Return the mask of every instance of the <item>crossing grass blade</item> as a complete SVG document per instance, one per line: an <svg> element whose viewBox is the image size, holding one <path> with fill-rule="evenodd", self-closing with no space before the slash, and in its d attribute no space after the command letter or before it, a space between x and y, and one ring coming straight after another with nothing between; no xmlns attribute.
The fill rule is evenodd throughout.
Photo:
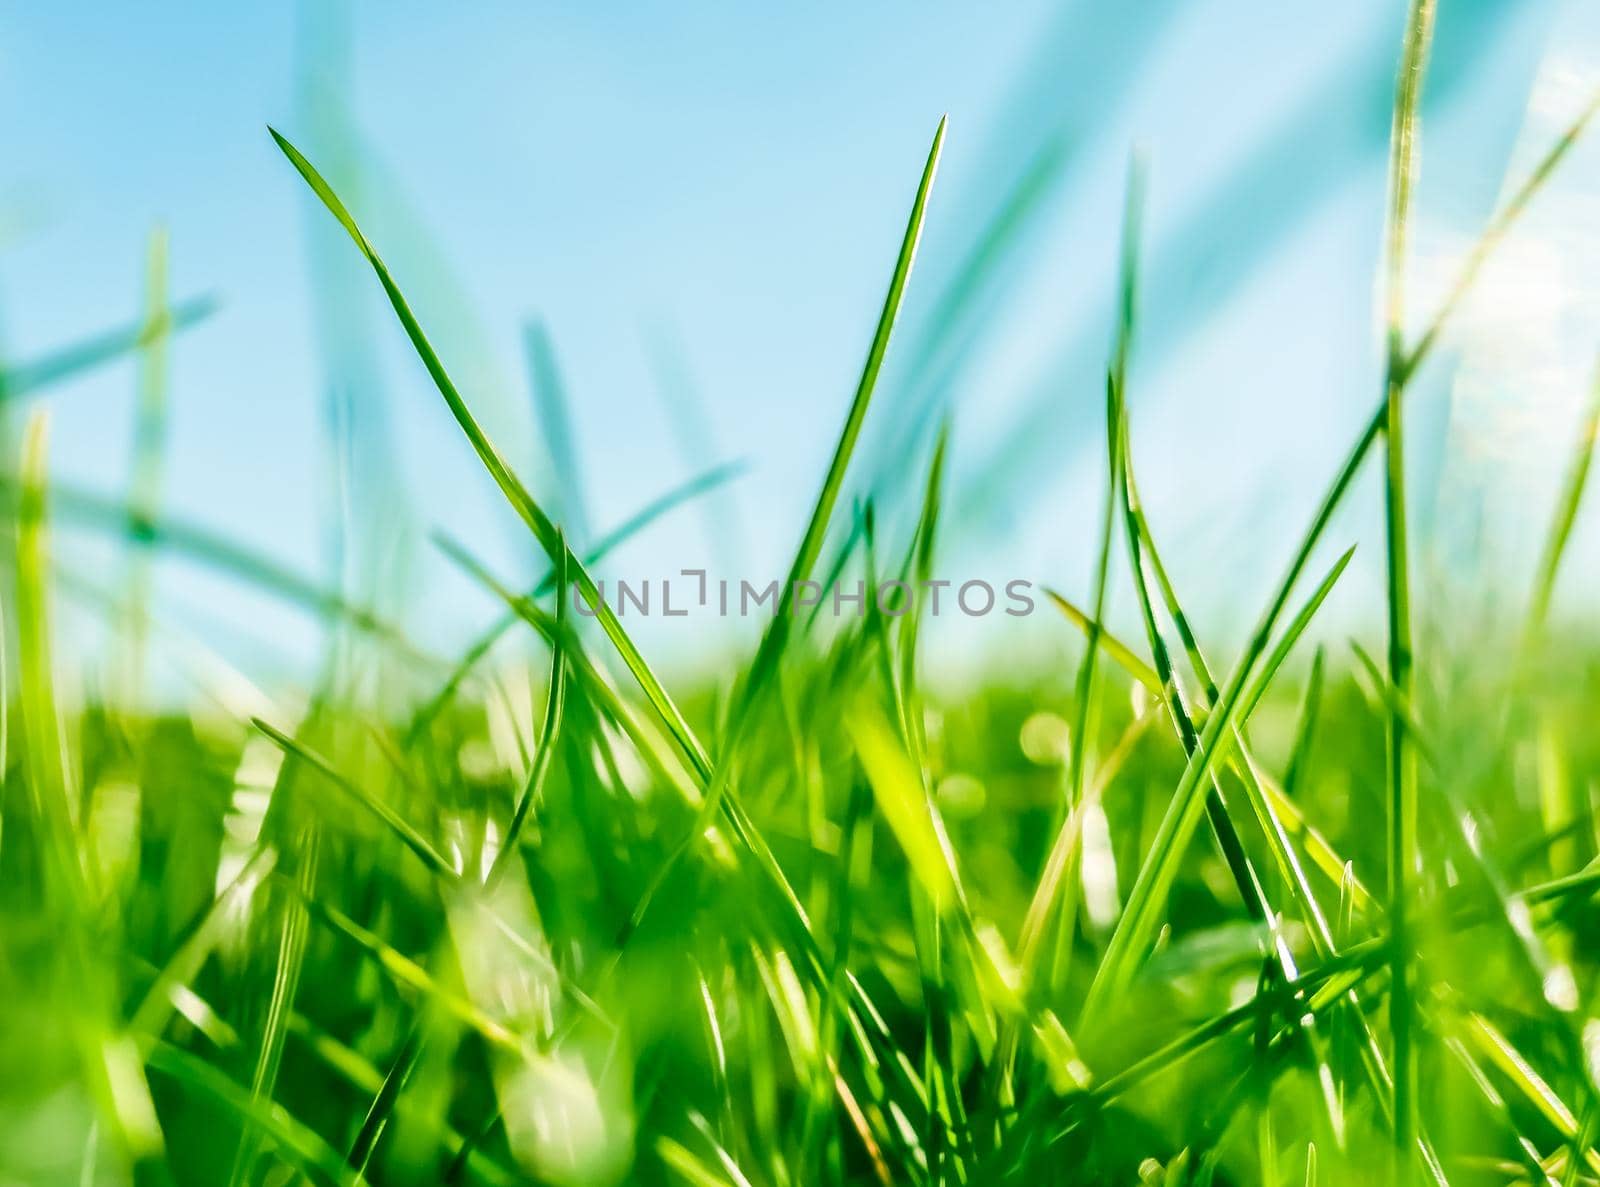
<svg viewBox="0 0 1600 1187"><path fill-rule="evenodd" d="M1001 274L1070 154L1055 140L1000 205L906 344L907 291L945 130L934 137L859 377L793 551L779 551L787 601L744 658L716 665L694 622L678 633L698 661L672 673L645 661L642 629L598 601L600 566L617 544L730 475L720 469L668 493L606 536L591 536L574 424L543 332L524 338L547 471L518 475L483 430L486 356L476 348L448 371L351 211L290 143L279 148L357 246L444 404L548 565L515 589L442 532L439 545L501 611L462 653L429 655L409 586L441 563L408 524L365 553L404 552L394 574L351 572L351 596L161 506L157 402L147 398L126 500L46 484L42 430L1 490L16 561L0 646L18 644L0 723L0 1180L163 1183L616 1183L637 1178L739 1187L856 1181L974 1187L1037 1182L1584 1182L1597 1169L1588 936L1600 890L1594 835L1591 653L1580 604L1550 632L1551 592L1572 573L1600 393L1583 417L1536 570L1520 579L1529 613L1482 622L1455 613L1454 585L1412 582L1403 403L1458 316L1465 294L1592 117L1593 101L1494 214L1432 318L1418 324L1403 292L1430 0L1415 0L1401 57L1386 254L1387 381L1252 626L1219 667L1237 599L1201 616L1180 596L1193 556L1167 558L1136 478L1130 427L1167 411L1154 403L1133 415L1138 169L1130 179L1106 389L1106 504L1054 522L1089 550L1081 603L1050 592L1035 622L937 620L919 597L824 619L827 593L859 578L923 583L1011 555L1008 536L949 550L939 531L984 501L988 473L963 472L967 438L921 414L879 424L881 411L930 409L987 361L972 350ZM322 684L194 705L164 698L156 661L187 670L202 623L165 624L139 586L50 541L46 511L131 558L190 561L341 628ZM141 354L150 398L187 307L168 308L156 253L140 324L0 376L0 402ZM1379 599L1346 586L1327 539L1380 444L1388 573ZM1336 586L1361 638L1388 619L1389 655L1334 649L1294 663ZM149 622L149 679L119 683L116 627ZM485 660L514 626L537 648L539 675ZM1441 25L1440 63L1491 27L1488 11ZM1196 525L1194 541L1249 540L1230 507ZM58 632L90 617L113 628L108 669L91 630L63 645ZM715 434L702 414L681 420L704 462ZM825 596L802 615L795 587L816 577ZM1216 573L1233 559L1215 548L1197 562ZM876 425L891 448L863 459ZM1194 844L1202 811L1218 843Z"/></svg>
<svg viewBox="0 0 1600 1187"><path fill-rule="evenodd" d="M1088 1031L1098 1022L1110 999L1127 988L1147 950L1184 849L1205 805L1205 781L1218 760L1226 756L1232 728L1243 724L1348 563L1353 550L1343 555L1289 625L1272 653L1256 668L1268 639L1259 631L1225 688L1220 702L1207 721L1193 756L1188 761L1151 846L1144 859L1122 915L1093 978L1083 1004L1080 1029ZM1271 614L1263 625L1270 628Z"/></svg>
<svg viewBox="0 0 1600 1187"><path fill-rule="evenodd" d="M628 635L579 558L570 552L556 525L530 493L480 426L444 367L387 268L334 191L300 151L273 129L268 129L279 148L359 248L373 270L412 345L470 445L506 499L552 561L563 557L585 602L594 609L601 626L688 761L698 770L709 774L710 761L681 712Z"/></svg>
<svg viewBox="0 0 1600 1187"><path fill-rule="evenodd" d="M55 510L64 518L122 536L134 542L179 555L300 608L320 618L334 618L393 646L403 655L424 666L438 666L438 662L409 641L404 631L372 608L355 603L279 561L225 535L169 515L150 517L131 504L106 499L70 486L56 486L51 493ZM0 476L0 496L15 497L19 487L13 480Z"/></svg>
<svg viewBox="0 0 1600 1187"><path fill-rule="evenodd" d="M135 352L148 349L173 335L197 326L213 315L220 306L215 298L207 296L181 302L153 317L147 316L131 327L114 330L64 348L34 361L0 369L0 404L12 402L73 379Z"/></svg>
<svg viewBox="0 0 1600 1187"><path fill-rule="evenodd" d="M269 723L256 719L251 724L288 755L305 763L362 806L392 831L396 837L434 874L447 880L455 880L458 872L419 831L402 817L383 799L340 773L331 762L306 745Z"/></svg>
<svg viewBox="0 0 1600 1187"><path fill-rule="evenodd" d="M486 881L491 884L507 862L517 857L521 833L529 814L538 803L551 766L562 726L566 695L567 576L563 555L557 559L556 586L556 612L553 623L554 635L551 658L551 673L546 698L546 713L534 760L530 765L527 781L516 804L499 851L491 866Z"/></svg>
<svg viewBox="0 0 1600 1187"><path fill-rule="evenodd" d="M743 464L732 463L717 466L668 491L642 508L596 542L586 555L586 564L597 565L613 551L667 514L734 479L744 472ZM438 691L417 710L406 730L407 743L414 743L448 705L466 679L497 643L519 620L515 611L507 611L467 647L442 683ZM528 596L536 599L549 593L556 576L553 568Z"/></svg>

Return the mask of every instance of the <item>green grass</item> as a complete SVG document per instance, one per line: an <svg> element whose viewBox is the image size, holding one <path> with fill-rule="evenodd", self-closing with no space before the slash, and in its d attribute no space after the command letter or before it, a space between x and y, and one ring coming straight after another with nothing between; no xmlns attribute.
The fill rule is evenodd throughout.
<svg viewBox="0 0 1600 1187"><path fill-rule="evenodd" d="M272 133L289 162L352 239L464 437L549 565L532 589L516 590L453 539L438 536L439 554L496 598L503 611L460 655L433 655L393 616L162 511L167 352L210 304L169 302L163 237L152 241L143 321L0 377L0 397L20 397L131 351L141 359L131 486L125 503L48 485L45 418L32 419L3 492L12 531L0 748L0 1183L279 1184L1035 1184L1579 1183L1600 1181L1600 1086L1594 1073L1600 835L1594 803L1600 638L1552 609L1589 474L1596 414L1584 417L1517 628L1434 654L1433 609L1411 571L1402 405L1474 279L1577 138L1594 106L1557 142L1486 228L1440 308L1417 318L1404 287L1432 3L1417 0L1396 91L1385 292L1389 347L1383 389L1236 655L1224 655L1186 608L1142 501L1135 434L1141 171L1130 172L1116 332L1106 371L1104 506L1064 526L1096 547L1085 603L1053 591L1029 627L1080 649L1074 666L1001 666L955 692L930 686L920 656L943 625L922 599L837 620L783 602L747 660L685 683L652 665L611 609L580 619L613 548L734 476L717 466L605 532L592 534L552 343L530 328L528 361L561 497L541 503L489 437L357 218L289 140ZM917 183L869 349L791 563L789 582L937 574L954 431L897 484L874 482L847 516L856 450L908 290L946 130L941 120ZM149 565L177 553L338 627L324 679L299 699L265 697L159 618ZM1319 613L1363 534L1386 538L1382 662L1329 631ZM116 678L103 698L65 697L53 630L66 595L107 615ZM50 533L70 524L107 532L127 544L126 578L114 594L56 563ZM145 668L167 652L217 684L217 711L150 709ZM954 315L1032 188L1002 208L939 309ZM1386 513L1373 525L1335 516L1380 445ZM538 658L529 668L497 661L497 643L517 632ZM917 512L909 532L885 531L890 506Z"/></svg>

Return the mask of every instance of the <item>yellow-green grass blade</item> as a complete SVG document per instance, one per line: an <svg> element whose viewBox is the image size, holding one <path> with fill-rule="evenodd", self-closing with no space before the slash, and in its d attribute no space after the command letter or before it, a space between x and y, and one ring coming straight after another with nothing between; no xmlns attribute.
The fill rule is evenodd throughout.
<svg viewBox="0 0 1600 1187"><path fill-rule="evenodd" d="M292 758L305 763L367 810L391 830L400 841L435 875L447 881L456 880L457 872L448 860L412 825L381 797L371 792L336 769L330 761L305 744L265 721L253 718L252 725Z"/></svg>
<svg viewBox="0 0 1600 1187"><path fill-rule="evenodd" d="M82 1076L114 1141L139 1174L155 1174L162 1158L164 1139L135 1046L114 1024L111 1002L113 990L93 956L97 924L92 892L93 867L88 863L78 818L79 804L56 691L49 576L50 558L47 518L47 418L42 411L31 417L23 440L21 495L17 505L15 606L19 677L18 699L24 747L24 778L28 788L30 828L39 857L39 886L47 919L57 932L59 956L78 995L63 1019L77 1051Z"/></svg>
<svg viewBox="0 0 1600 1187"><path fill-rule="evenodd" d="M1044 592L1059 611L1088 637L1092 634L1098 638L1099 644L1121 669L1155 698L1162 699L1167 693L1162 681L1153 668L1136 654L1131 647L1110 631L1093 616L1056 591L1048 589Z"/></svg>
<svg viewBox="0 0 1600 1187"><path fill-rule="evenodd" d="M1529 605L1526 634L1531 637L1543 627L1550 605L1559 570L1569 542L1584 492L1592 462L1597 432L1600 428L1600 369L1597 370L1588 405L1583 416L1545 540Z"/></svg>
<svg viewBox="0 0 1600 1187"><path fill-rule="evenodd" d="M952 907L957 900L958 884L930 814L922 780L886 722L865 706L852 715L848 725L858 755L883 816L906 855L909 864L923 891L940 912Z"/></svg>
<svg viewBox="0 0 1600 1187"><path fill-rule="evenodd" d="M64 920L76 918L87 908L87 876L79 846L76 796L67 762L54 682L49 595L50 558L46 524L47 473L46 468L47 421L41 413L30 420L24 442L21 496L17 509L16 616L18 641L19 705L33 820L43 858L43 879L47 896Z"/></svg>

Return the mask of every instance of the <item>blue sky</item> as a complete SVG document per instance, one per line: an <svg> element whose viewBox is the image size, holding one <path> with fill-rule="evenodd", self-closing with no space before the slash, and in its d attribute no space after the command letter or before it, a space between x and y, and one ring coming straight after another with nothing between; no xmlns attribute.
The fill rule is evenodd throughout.
<svg viewBox="0 0 1600 1187"><path fill-rule="evenodd" d="M729 558L736 524L741 568L777 576L791 552L854 384L929 136L946 111L951 135L893 369L873 421L860 475L915 496L937 407L955 408L953 565L1080 585L1095 518L1099 392L1126 161L1136 145L1149 166L1147 313L1135 375L1135 425L1146 496L1179 564L1220 621L1254 612L1236 584L1269 572L1376 393L1372 293L1382 215L1386 77L1398 52L1399 2L1136 4L895 4L794 8L726 4L281 6L9 4L0 49L0 110L9 151L1 180L0 343L23 360L136 316L145 237L158 222L171 231L174 294L217 293L222 311L174 345L166 506L314 573L328 571L329 385L353 388L358 551L407 515L415 532L447 527L511 574L533 572L531 550L464 448L370 282L265 135L268 121L296 140L342 187L484 419L537 489L549 481L527 393L521 335L530 318L546 325L570 398L592 524L610 525L705 461L742 458L751 466L721 518L682 511L617 560L615 571L640 577ZM1527 129L1526 99L1576 5L1445 3L1426 144L1423 209L1442 240L1480 224ZM941 290L1017 174L1051 141L1067 160L986 294L939 402L899 389ZM66 482L114 493L127 481L134 380L128 364L51 391L53 471ZM299 617L186 567L165 565L164 606L251 659L289 672L311 656L317 635ZM493 610L423 544L410 562L387 571L419 632L448 646ZM688 382L714 435L699 461L678 447L669 399ZM360 474L396 472L407 498L361 501ZM113 585L116 554L79 543L81 562ZM662 637L653 646L694 652L703 641ZM316 99L305 79L335 80Z"/></svg>

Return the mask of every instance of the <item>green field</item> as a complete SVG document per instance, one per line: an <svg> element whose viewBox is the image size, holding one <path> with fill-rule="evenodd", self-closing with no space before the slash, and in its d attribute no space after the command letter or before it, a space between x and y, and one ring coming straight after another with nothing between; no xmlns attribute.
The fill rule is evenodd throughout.
<svg viewBox="0 0 1600 1187"><path fill-rule="evenodd" d="M4 487L9 539L0 770L0 1186L74 1184L942 1184L1592 1183L1600 1180L1600 824L1595 815L1600 659L1591 629L1550 609L1587 480L1595 417L1572 439L1537 567L1512 579L1527 607L1469 632L1422 596L1408 523L1403 407L1476 278L1583 130L1588 112L1507 195L1439 309L1412 309L1405 289L1432 0L1414 3L1395 97L1383 298L1389 330L1384 388L1359 397L1372 410L1238 648L1214 648L1192 625L1141 505L1126 382L1138 338L1140 173L1130 172L1117 332L1103 390L1102 505L1062 529L1093 540L1099 565L1088 588L1039 594L1041 620L1072 646L1071 666L1001 664L954 686L923 671L928 637L943 628L922 597L837 618L783 601L748 654L710 677L655 670L596 592L611 540L583 553L501 457L358 221L288 138L277 145L361 253L445 404L548 566L537 588L511 590L457 543L441 540L443 558L504 602L505 620L463 657L436 657L388 618L227 540L163 517L138 475L125 507L50 486L45 414L30 419ZM941 122L913 198L870 349L785 583L900 579L915 590L939 571L946 434L905 489L856 493L851 465L908 285L946 131ZM259 711L244 678L151 623L149 565L179 554L327 623L330 655L294 711ZM55 560L52 535L66 519L111 533L129 560L125 579L100 603L114 679L84 699L59 647L63 601L99 588ZM1386 589L1369 613L1384 646L1372 655L1322 627L1318 613L1351 556L1331 525L1359 474L1382 480ZM160 415L161 352L196 309L158 309L135 331L5 376L8 396L40 389L122 353L140 358L145 427ZM212 700L176 707L144 691L145 660L165 648L211 678ZM623 537L717 485L712 473L624 525ZM910 530L879 529L876 505L915 511ZM511 663L501 637L532 643L533 664Z"/></svg>

